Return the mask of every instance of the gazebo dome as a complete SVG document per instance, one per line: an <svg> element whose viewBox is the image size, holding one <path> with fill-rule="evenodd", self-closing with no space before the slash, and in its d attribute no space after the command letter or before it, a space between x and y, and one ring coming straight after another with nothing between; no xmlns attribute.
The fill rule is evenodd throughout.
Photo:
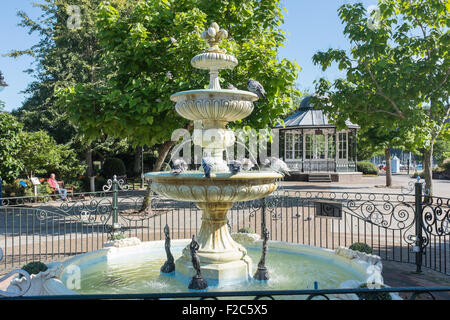
<svg viewBox="0 0 450 320"><path fill-rule="evenodd" d="M288 128L296 128L327 127L335 127L334 123L331 123L326 115L323 110L314 108L314 104L310 101L313 96L311 95L305 97L301 102L297 112L284 119L284 125L279 123L274 127L279 129ZM359 129L358 125L354 124L347 120L346 124L348 128L352 128Z"/></svg>

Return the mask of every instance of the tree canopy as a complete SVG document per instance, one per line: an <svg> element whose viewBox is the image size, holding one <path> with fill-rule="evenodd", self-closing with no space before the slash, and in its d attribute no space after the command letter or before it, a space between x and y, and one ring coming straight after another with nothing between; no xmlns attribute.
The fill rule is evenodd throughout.
<svg viewBox="0 0 450 320"><path fill-rule="evenodd" d="M19 134L22 128L22 124L17 121L15 117L8 113L0 110L0 178L8 182L12 180L18 176L23 168L23 163L19 157L19 149L21 145Z"/></svg>
<svg viewBox="0 0 450 320"><path fill-rule="evenodd" d="M439 0L380 0L378 6L379 17L368 17L366 10L361 3L343 5L338 9L339 16L345 26L344 33L351 43L351 48L349 52L337 49L331 49L316 53L313 58L314 63L319 64L325 70L333 63L337 63L340 70L345 71L346 76L330 82L322 78L317 83L318 100L341 127L347 118L363 127L382 127L413 132L417 148L423 146L428 153L428 161L425 161L427 186L431 189L431 158L433 145L437 138L448 134L450 129L448 121L450 108L448 93L448 77L450 73L450 63L448 57L448 52L450 17L445 1ZM379 19L374 23L370 19Z"/></svg>
<svg viewBox="0 0 450 320"><path fill-rule="evenodd" d="M284 32L280 28L283 18L280 0L211 1L203 0L157 0L152 1L140 1L126 14L122 14L112 5L106 3L100 6L96 27L104 66L104 84L96 87L80 83L66 89L61 93L61 104L65 105L73 120L80 124L80 128L86 136L94 138L102 133L113 136L128 137L137 144L153 146L169 140L173 130L186 126L187 121L176 114L173 103L169 99L171 94L184 90L203 88L207 85L207 73L193 68L190 64L190 59L207 47L198 31L205 29L213 20L228 30L231 37L222 45L241 62L234 71L222 71L221 76L222 87L226 87L230 83L245 90L248 78L255 78L263 84L267 92L267 100L256 103L259 110L237 125L262 128L277 122L279 116L291 108L292 97L298 93L295 87L299 65L286 59L278 60L277 50L285 40ZM95 107L88 101L96 101Z"/></svg>

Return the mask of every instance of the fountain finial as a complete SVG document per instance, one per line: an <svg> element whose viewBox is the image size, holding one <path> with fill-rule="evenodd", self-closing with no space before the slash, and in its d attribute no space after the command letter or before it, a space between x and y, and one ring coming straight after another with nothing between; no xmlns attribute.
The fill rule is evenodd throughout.
<svg viewBox="0 0 450 320"><path fill-rule="evenodd" d="M221 50L218 46L221 40L224 39L228 38L228 32L224 29L220 29L219 25L215 22L212 22L209 28L202 33L201 35L203 39L207 40L210 46L207 51L210 52L222 53L226 53L226 50L222 49Z"/></svg>

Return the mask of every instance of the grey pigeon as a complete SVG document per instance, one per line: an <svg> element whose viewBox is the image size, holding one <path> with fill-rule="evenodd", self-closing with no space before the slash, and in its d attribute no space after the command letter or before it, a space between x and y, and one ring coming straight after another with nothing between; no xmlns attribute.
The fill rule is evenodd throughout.
<svg viewBox="0 0 450 320"><path fill-rule="evenodd" d="M230 171L233 175L239 173L242 167L242 163L240 161L236 160L230 160L232 161L228 162L228 166L230 170Z"/></svg>
<svg viewBox="0 0 450 320"><path fill-rule="evenodd" d="M232 90L238 90L234 85L230 83L227 88L227 89Z"/></svg>
<svg viewBox="0 0 450 320"><path fill-rule="evenodd" d="M290 175L289 171L290 171L286 163L280 159L279 158L271 157L267 159L266 159L264 163L265 168L266 167L271 167L269 168L281 174L286 175Z"/></svg>
<svg viewBox="0 0 450 320"><path fill-rule="evenodd" d="M186 162L182 159L175 159L172 163L171 167L172 169L171 173L175 175L178 175L183 172L187 170L188 166Z"/></svg>
<svg viewBox="0 0 450 320"><path fill-rule="evenodd" d="M253 93L257 94L259 98L264 99L266 98L266 93L264 88L259 82L255 80L250 78L248 81L247 86L248 90Z"/></svg>
<svg viewBox="0 0 450 320"><path fill-rule="evenodd" d="M201 161L201 164L203 168L205 175L206 178L210 178L211 170L212 169L215 162L214 163L214 159L209 156L205 157L203 157Z"/></svg>

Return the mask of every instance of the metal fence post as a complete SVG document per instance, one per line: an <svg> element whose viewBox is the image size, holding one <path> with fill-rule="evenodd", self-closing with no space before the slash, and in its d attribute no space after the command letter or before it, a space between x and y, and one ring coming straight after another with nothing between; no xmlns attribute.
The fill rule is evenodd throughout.
<svg viewBox="0 0 450 320"><path fill-rule="evenodd" d="M112 235L115 236L116 234L116 230L120 229L121 227L119 223L118 222L118 187L119 183L116 175L113 176L112 187L112 192L113 190L112 199L112 219L113 217Z"/></svg>
<svg viewBox="0 0 450 320"><path fill-rule="evenodd" d="M415 185L415 248L416 272L421 274L422 261L423 253L422 240L423 242L422 233L422 183L420 183L420 178L419 176Z"/></svg>

